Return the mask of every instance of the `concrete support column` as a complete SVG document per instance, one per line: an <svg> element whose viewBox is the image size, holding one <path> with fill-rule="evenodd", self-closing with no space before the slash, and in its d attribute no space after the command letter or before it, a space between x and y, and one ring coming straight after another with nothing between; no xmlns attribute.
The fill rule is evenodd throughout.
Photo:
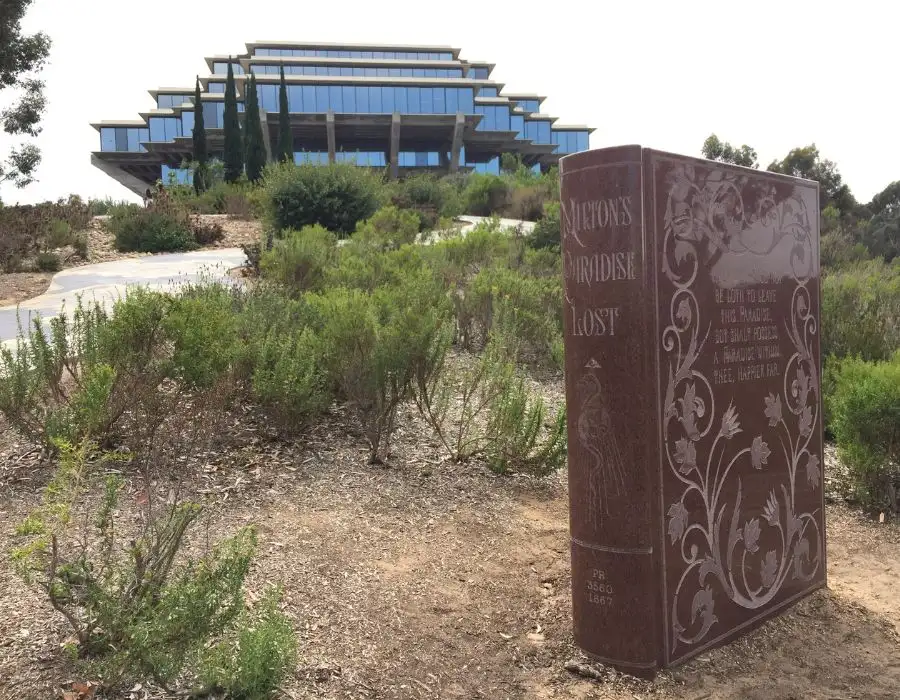
<svg viewBox="0 0 900 700"><path fill-rule="evenodd" d="M456 122L454 128L452 145L451 149L450 172L453 173L458 172L460 163L460 153L462 146L463 136L465 125L465 115L459 111L456 116Z"/></svg>
<svg viewBox="0 0 900 700"><path fill-rule="evenodd" d="M329 110L326 115L326 124L328 153L328 162L333 165L336 161L336 149L335 126L335 115L333 111Z"/></svg>
<svg viewBox="0 0 900 700"><path fill-rule="evenodd" d="M449 161L448 157L447 152L443 150L438 150L439 161L439 165L441 169L445 171L449 169Z"/></svg>
<svg viewBox="0 0 900 700"><path fill-rule="evenodd" d="M399 145L400 135L401 117L399 113L395 112L392 116L391 129L390 156L390 177L393 179L399 179Z"/></svg>
<svg viewBox="0 0 900 700"><path fill-rule="evenodd" d="M273 156L271 144L271 133L267 118L267 111L260 109L260 121L262 126L263 136L263 140L267 157L267 162L273 162Z"/></svg>

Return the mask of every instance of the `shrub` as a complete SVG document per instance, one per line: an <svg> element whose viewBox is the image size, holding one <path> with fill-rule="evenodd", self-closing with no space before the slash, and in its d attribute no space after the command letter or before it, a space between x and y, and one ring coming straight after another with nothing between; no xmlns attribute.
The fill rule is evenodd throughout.
<svg viewBox="0 0 900 700"><path fill-rule="evenodd" d="M58 253L46 251L38 254L35 263L37 270L44 272L58 272L62 267L62 261Z"/></svg>
<svg viewBox="0 0 900 700"><path fill-rule="evenodd" d="M66 200L30 205L0 207L0 266L6 272L18 271L26 260L35 255L72 243L72 233L83 231L90 223L91 216L88 206L79 198L73 195Z"/></svg>
<svg viewBox="0 0 900 700"><path fill-rule="evenodd" d="M84 232L80 232L73 237L72 245L76 253L82 260L88 260L89 256L89 240L87 234Z"/></svg>
<svg viewBox="0 0 900 700"><path fill-rule="evenodd" d="M173 374L191 388L210 388L231 371L236 361L238 320L235 296L232 290L220 284L206 284L186 289L181 296L172 299L162 322L162 330L171 346Z"/></svg>
<svg viewBox="0 0 900 700"><path fill-rule="evenodd" d="M528 244L534 248L539 249L559 249L561 242L560 215L560 207L558 203L554 202L547 205L543 215L536 223L535 227L528 240Z"/></svg>
<svg viewBox="0 0 900 700"><path fill-rule="evenodd" d="M414 243L418 234L420 220L416 213L411 211L399 209L391 205L380 209L371 217L357 226L356 237L369 244L388 249L396 249L405 244Z"/></svg>
<svg viewBox="0 0 900 700"><path fill-rule="evenodd" d="M142 208L136 205L129 205L113 209L106 223L107 227L114 236L117 250L124 251L147 252L151 253L189 250L196 247L188 215L176 205L169 203L159 204L155 203L148 208Z"/></svg>
<svg viewBox="0 0 900 700"><path fill-rule="evenodd" d="M50 221L48 233L45 245L47 249L54 249L69 245L72 239L72 231L71 227L67 221L59 219L54 219Z"/></svg>
<svg viewBox="0 0 900 700"><path fill-rule="evenodd" d="M822 327L822 355L849 356L858 356L865 360L885 360L900 347L900 266L886 264L879 260L872 260L825 276L823 282Z"/></svg>
<svg viewBox="0 0 900 700"><path fill-rule="evenodd" d="M224 230L221 224L216 221L205 221L198 216L191 218L190 222L191 232L196 243L200 245L209 245L221 241L224 237Z"/></svg>
<svg viewBox="0 0 900 700"><path fill-rule="evenodd" d="M433 230L441 218L453 218L463 212L459 192L452 182L445 178L439 178L429 174L421 174L407 177L392 185L391 202L399 208L410 209L416 212L420 219L419 231Z"/></svg>
<svg viewBox="0 0 900 700"><path fill-rule="evenodd" d="M469 180L464 194L466 210L470 214L486 216L499 212L505 208L509 202L511 188L505 178L495 175L474 173L469 176Z"/></svg>
<svg viewBox="0 0 900 700"><path fill-rule="evenodd" d="M268 167L264 180L267 223L273 231L298 230L309 225L317 224L340 235L347 235L354 231L358 222L368 218L377 210L383 196L383 187L379 178L366 169L349 164L335 164L326 166L282 164Z"/></svg>
<svg viewBox="0 0 900 700"><path fill-rule="evenodd" d="M282 233L282 239L274 241L272 249L262 254L260 261L260 271L264 277L280 283L296 293L317 289L322 286L326 270L336 258L336 237L320 225L310 225L298 231L289 230Z"/></svg>
<svg viewBox="0 0 900 700"><path fill-rule="evenodd" d="M216 692L224 693L226 697L247 700L263 700L270 697L291 665L296 653L296 639L288 619L277 609L282 594L279 589L271 588L250 612L243 612L227 635L204 655L201 674L205 687Z"/></svg>
<svg viewBox="0 0 900 700"><path fill-rule="evenodd" d="M502 210L503 213L515 219L531 221L537 221L544 214L545 201L550 197L546 187L542 185L526 185L517 187L511 190L508 203Z"/></svg>
<svg viewBox="0 0 900 700"><path fill-rule="evenodd" d="M857 359L845 359L832 369L835 375L833 391L827 398L831 427L837 442L841 458L850 469L853 489L858 499L868 507L900 513L900 500L897 495L900 484L900 351L890 361L870 363Z"/></svg>
<svg viewBox="0 0 900 700"><path fill-rule="evenodd" d="M244 529L195 561L178 561L189 533L202 511L192 503L156 504L152 494L154 489L145 473L144 487L147 499L136 522L141 523L138 537L126 538L116 515L124 482L118 474L101 475L110 457L94 458L95 448L89 443L74 445L59 440L60 463L56 473L43 495L43 502L17 529L23 543L12 555L26 581L36 584L72 628L81 657L93 657L108 680L151 679L166 688L193 664L212 638L222 633L241 611L242 587L257 543L252 529Z"/></svg>

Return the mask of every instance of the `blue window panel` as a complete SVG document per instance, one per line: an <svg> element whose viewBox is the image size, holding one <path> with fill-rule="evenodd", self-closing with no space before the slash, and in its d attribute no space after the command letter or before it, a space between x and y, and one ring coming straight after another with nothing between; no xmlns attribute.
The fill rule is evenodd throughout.
<svg viewBox="0 0 900 700"><path fill-rule="evenodd" d="M348 66L342 66L340 69L340 75L345 77L352 76L353 74L353 68Z"/></svg>
<svg viewBox="0 0 900 700"><path fill-rule="evenodd" d="M290 85L287 88L289 111L292 112L303 112L303 101L302 86Z"/></svg>
<svg viewBox="0 0 900 700"><path fill-rule="evenodd" d="M478 97L497 97L498 93L496 88L483 87L479 89Z"/></svg>
<svg viewBox="0 0 900 700"><path fill-rule="evenodd" d="M181 117L181 130L183 135L188 136L192 136L195 123L195 116L193 111L183 111ZM129 134L129 150L137 150L131 148L131 134ZM136 144L137 134L135 134L135 142Z"/></svg>
<svg viewBox="0 0 900 700"><path fill-rule="evenodd" d="M459 111L461 111L465 114L474 114L474 90L471 88L460 88L459 99Z"/></svg>
<svg viewBox="0 0 900 700"><path fill-rule="evenodd" d="M382 97L382 108L385 113L392 113L396 110L395 103L395 88L391 87L385 87L381 89Z"/></svg>
<svg viewBox="0 0 900 700"><path fill-rule="evenodd" d="M150 141L149 130L150 129L142 128L137 130L138 134L138 144L139 142L138 150L141 152L147 152L147 150L144 146L139 144Z"/></svg>
<svg viewBox="0 0 900 700"><path fill-rule="evenodd" d="M311 85L304 85L302 88L302 104L298 106L298 111L309 113L316 112L316 99L315 86Z"/></svg>
<svg viewBox="0 0 900 700"><path fill-rule="evenodd" d="M428 165L428 152L415 152L414 156L415 160L415 167L424 167Z"/></svg>
<svg viewBox="0 0 900 700"><path fill-rule="evenodd" d="M161 179L164 186L169 186L173 184L182 185L188 185L192 184L192 178L193 174L191 169L187 168L171 168L165 165L161 165Z"/></svg>
<svg viewBox="0 0 900 700"><path fill-rule="evenodd" d="M365 113L369 112L369 91L368 87L362 86L358 86L356 89L356 109L357 113Z"/></svg>
<svg viewBox="0 0 900 700"><path fill-rule="evenodd" d="M378 51L374 51L372 57L376 59L384 58L384 52Z"/></svg>
<svg viewBox="0 0 900 700"><path fill-rule="evenodd" d="M420 101L420 97L421 89L418 87L408 87L408 112L412 114L421 114Z"/></svg>
<svg viewBox="0 0 900 700"><path fill-rule="evenodd" d="M383 56L387 59L395 59L397 53L393 52L385 52Z"/></svg>
<svg viewBox="0 0 900 700"><path fill-rule="evenodd" d="M440 160L438 152L429 152L427 160L429 166L434 167L438 167Z"/></svg>
<svg viewBox="0 0 900 700"><path fill-rule="evenodd" d="M218 117L218 108L220 104L224 110L224 103L212 102L203 103L204 123L206 128L221 128L222 124L217 121Z"/></svg>
<svg viewBox="0 0 900 700"><path fill-rule="evenodd" d="M503 131L510 131L510 121L509 108L505 106L501 107L496 107L497 121L497 129Z"/></svg>
<svg viewBox="0 0 900 700"><path fill-rule="evenodd" d="M381 95L381 87L371 86L368 88L369 94L369 111L373 113L378 113L382 112Z"/></svg>
<svg viewBox="0 0 900 700"><path fill-rule="evenodd" d="M342 93L343 111L346 113L356 113L355 87L351 86L341 86Z"/></svg>
<svg viewBox="0 0 900 700"><path fill-rule="evenodd" d="M128 151L128 128L115 128L115 151Z"/></svg>
<svg viewBox="0 0 900 700"><path fill-rule="evenodd" d="M100 151L116 151L115 129L113 128L104 127L100 129L101 147Z"/></svg>
<svg viewBox="0 0 900 700"><path fill-rule="evenodd" d="M517 139L524 139L524 116L511 114L510 119L510 131L517 131Z"/></svg>
<svg viewBox="0 0 900 700"><path fill-rule="evenodd" d="M425 77L436 77L436 70L434 69L424 69Z"/></svg>
<svg viewBox="0 0 900 700"><path fill-rule="evenodd" d="M315 69L315 75L322 76L328 75L327 74L327 66L316 66Z"/></svg>
<svg viewBox="0 0 900 700"><path fill-rule="evenodd" d="M344 111L343 109L342 90L341 86L329 86L329 101L331 109L340 113Z"/></svg>
<svg viewBox="0 0 900 700"><path fill-rule="evenodd" d="M400 73L401 77L413 77L414 73L413 69L411 68L401 68Z"/></svg>
<svg viewBox="0 0 900 700"><path fill-rule="evenodd" d="M363 51L361 57L363 58L367 58L371 59L373 57L371 51Z"/></svg>
<svg viewBox="0 0 900 700"><path fill-rule="evenodd" d="M340 76L340 66L329 66L328 69L328 75L333 76Z"/></svg>
<svg viewBox="0 0 900 700"><path fill-rule="evenodd" d="M420 113L427 114L433 113L433 89L424 87L420 89Z"/></svg>
<svg viewBox="0 0 900 700"><path fill-rule="evenodd" d="M254 56L266 56L270 55L269 53L269 49L263 48L257 48L254 52Z"/></svg>
<svg viewBox="0 0 900 700"><path fill-rule="evenodd" d="M445 92L445 88L433 88L433 110L435 114L443 114L447 113L446 105Z"/></svg>
<svg viewBox="0 0 900 700"><path fill-rule="evenodd" d="M218 83L210 82L208 86L208 92L214 94L224 94L225 90L225 83Z"/></svg>
<svg viewBox="0 0 900 700"><path fill-rule="evenodd" d="M550 144L550 136L551 126L550 122L546 121L538 122L538 143L545 144Z"/></svg>
<svg viewBox="0 0 900 700"><path fill-rule="evenodd" d="M163 119L150 117L149 124L150 140L156 142L165 141L165 127ZM113 145L115 142L114 130L113 131ZM111 150L115 150L115 144L114 146Z"/></svg>
<svg viewBox="0 0 900 700"><path fill-rule="evenodd" d="M446 99L445 110L447 114L456 114L459 108L458 97L458 88L447 88L445 91L445 101Z"/></svg>
<svg viewBox="0 0 900 700"><path fill-rule="evenodd" d="M395 88L395 110L401 113L401 114L409 112L408 105L408 89L405 87Z"/></svg>
<svg viewBox="0 0 900 700"><path fill-rule="evenodd" d="M586 131L582 131L580 132L576 132L576 152L584 151L589 149L589 133Z"/></svg>
<svg viewBox="0 0 900 700"><path fill-rule="evenodd" d="M377 68L376 69L376 73L377 77L389 77L389 73L390 73L389 69L384 67L379 67Z"/></svg>
<svg viewBox="0 0 900 700"><path fill-rule="evenodd" d="M367 77L376 77L377 73L377 69L373 67L368 67L364 68L364 75Z"/></svg>
<svg viewBox="0 0 900 700"><path fill-rule="evenodd" d="M329 109L329 93L328 86L317 85L315 88L315 110L318 112L327 112Z"/></svg>

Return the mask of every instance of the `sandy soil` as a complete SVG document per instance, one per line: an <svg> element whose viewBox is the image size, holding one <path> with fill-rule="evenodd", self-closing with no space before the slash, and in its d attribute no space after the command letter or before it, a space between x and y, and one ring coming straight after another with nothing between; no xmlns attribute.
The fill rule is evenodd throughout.
<svg viewBox="0 0 900 700"><path fill-rule="evenodd" d="M743 638L646 683L587 662L572 645L567 489L564 473L543 481L495 476L478 464L458 465L445 462L425 425L407 408L387 468L366 465L366 447L338 412L299 440L281 441L245 412L231 416L226 438L188 465L194 495L209 502L211 532L224 534L253 521L259 526L260 548L248 586L252 592L271 582L285 585L284 607L299 637L298 663L279 696L295 700L360 698L611 699L615 700L740 698L753 700L896 698L900 687L900 596L897 592L900 528L870 522L840 505L827 508L830 590L822 590ZM0 698L49 698L74 679L59 650L67 629L32 590L24 586L3 556L0 567ZM14 527L35 503L48 471L9 430L0 446L0 550L9 548ZM144 688L125 698L164 698L160 691ZM170 486L161 479L156 488L163 496ZM548 392L558 395L558 382Z"/></svg>
<svg viewBox="0 0 900 700"><path fill-rule="evenodd" d="M60 251L64 268L76 267L144 255L139 253L123 253L115 250L113 237L103 227L103 217L96 217L88 234L88 260L81 258L68 248ZM4 274L0 271L0 306L16 304L44 293L49 286L53 274L36 272ZM232 248L258 241L261 233L261 222L231 219L226 215L199 215L202 221L216 221L222 224L225 234L222 240L200 249Z"/></svg>

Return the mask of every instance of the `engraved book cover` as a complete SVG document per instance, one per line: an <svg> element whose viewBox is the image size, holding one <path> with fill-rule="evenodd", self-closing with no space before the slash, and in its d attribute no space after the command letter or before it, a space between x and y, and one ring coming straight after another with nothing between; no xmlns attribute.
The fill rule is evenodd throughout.
<svg viewBox="0 0 900 700"><path fill-rule="evenodd" d="M819 322L820 296L818 184L814 182L631 146L576 153L561 159L561 230L565 299L566 386L574 626L576 643L594 658L645 676L733 638L825 583L822 413Z"/></svg>

